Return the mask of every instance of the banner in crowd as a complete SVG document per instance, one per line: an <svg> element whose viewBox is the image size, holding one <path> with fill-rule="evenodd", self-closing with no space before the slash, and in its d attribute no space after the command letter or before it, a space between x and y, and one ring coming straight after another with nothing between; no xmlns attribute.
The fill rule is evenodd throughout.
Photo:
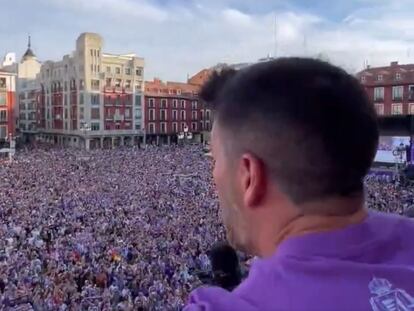
<svg viewBox="0 0 414 311"><path fill-rule="evenodd" d="M390 163L405 163L407 160L407 147L410 147L410 137L406 136L380 136L379 146L375 158L375 162ZM397 150L399 149L404 149L398 152Z"/></svg>

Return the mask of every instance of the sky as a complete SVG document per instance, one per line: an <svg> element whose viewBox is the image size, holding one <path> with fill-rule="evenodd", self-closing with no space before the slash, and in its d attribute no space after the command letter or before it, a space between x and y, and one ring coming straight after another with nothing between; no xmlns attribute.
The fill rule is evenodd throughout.
<svg viewBox="0 0 414 311"><path fill-rule="evenodd" d="M221 63L253 62L267 56L299 56L320 57L340 66L353 73L361 70L366 62L373 66L386 65L392 61L414 64L414 0L219 0L0 0L1 7L0 40L0 58L8 52L16 52L19 59L26 50L28 33L32 38L32 48L41 61L58 60L75 49L76 38L83 32L97 32L105 39L104 52L113 53L133 53L146 59L145 80L155 77L171 81L183 81L200 70Z"/></svg>

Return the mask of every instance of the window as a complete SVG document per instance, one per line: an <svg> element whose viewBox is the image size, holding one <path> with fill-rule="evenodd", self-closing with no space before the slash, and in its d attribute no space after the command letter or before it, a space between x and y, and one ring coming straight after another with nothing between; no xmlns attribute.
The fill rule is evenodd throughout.
<svg viewBox="0 0 414 311"><path fill-rule="evenodd" d="M100 129L100 123L96 122L92 122L91 125L91 131L99 131Z"/></svg>
<svg viewBox="0 0 414 311"><path fill-rule="evenodd" d="M197 111L192 111L192 120L197 120Z"/></svg>
<svg viewBox="0 0 414 311"><path fill-rule="evenodd" d="M186 127L186 123L182 122L184 123L181 123L181 129L180 129L182 133Z"/></svg>
<svg viewBox="0 0 414 311"><path fill-rule="evenodd" d="M178 108L178 101L179 100L175 99L173 101L173 108L176 109Z"/></svg>
<svg viewBox="0 0 414 311"><path fill-rule="evenodd" d="M7 138L7 127L5 126L0 126L0 139L4 139Z"/></svg>
<svg viewBox="0 0 414 311"><path fill-rule="evenodd" d="M201 110L200 113L200 119L203 120L204 120L204 110Z"/></svg>
<svg viewBox="0 0 414 311"><path fill-rule="evenodd" d="M98 80L91 80L91 86L92 90L99 90L100 86L100 81Z"/></svg>
<svg viewBox="0 0 414 311"><path fill-rule="evenodd" d="M84 119L84 108L82 107L80 107L80 112L79 116L80 114L80 119Z"/></svg>
<svg viewBox="0 0 414 311"><path fill-rule="evenodd" d="M91 58L93 55L93 49L90 50Z"/></svg>
<svg viewBox="0 0 414 311"><path fill-rule="evenodd" d="M178 120L178 111L177 110L173 110L172 113L172 118L174 121Z"/></svg>
<svg viewBox="0 0 414 311"><path fill-rule="evenodd" d="M6 106L6 93L0 93L0 106Z"/></svg>
<svg viewBox="0 0 414 311"><path fill-rule="evenodd" d="M120 79L116 79L115 86L116 87L121 87L121 84L122 80Z"/></svg>
<svg viewBox="0 0 414 311"><path fill-rule="evenodd" d="M155 109L149 109L149 120L151 121L155 121Z"/></svg>
<svg viewBox="0 0 414 311"><path fill-rule="evenodd" d="M392 104L392 109L391 114L394 115L402 115L403 113L403 105L401 104Z"/></svg>
<svg viewBox="0 0 414 311"><path fill-rule="evenodd" d="M125 68L125 74L127 75L131 75L131 69L129 68Z"/></svg>
<svg viewBox="0 0 414 311"><path fill-rule="evenodd" d="M167 111L163 109L161 110L160 111L160 120L162 121L166 121L167 119Z"/></svg>
<svg viewBox="0 0 414 311"><path fill-rule="evenodd" d="M160 124L161 128L161 133L167 133L167 124L164 122L163 122Z"/></svg>
<svg viewBox="0 0 414 311"><path fill-rule="evenodd" d="M186 108L186 101L185 100L181 100L181 108L184 109Z"/></svg>
<svg viewBox="0 0 414 311"><path fill-rule="evenodd" d="M121 127L121 126L118 122L115 126L115 129L119 130Z"/></svg>
<svg viewBox="0 0 414 311"><path fill-rule="evenodd" d="M115 73L118 74L122 73L121 72L121 71L120 67L116 67L115 69Z"/></svg>
<svg viewBox="0 0 414 311"><path fill-rule="evenodd" d="M137 76L141 76L142 74L142 68L138 67L136 69L136 74Z"/></svg>
<svg viewBox="0 0 414 311"><path fill-rule="evenodd" d="M0 110L0 122L7 122L7 110Z"/></svg>
<svg viewBox="0 0 414 311"><path fill-rule="evenodd" d="M93 64L89 65L91 66L91 70L93 73L94 69L94 65Z"/></svg>
<svg viewBox="0 0 414 311"><path fill-rule="evenodd" d="M100 119L100 109L98 108L91 108L91 119Z"/></svg>
<svg viewBox="0 0 414 311"><path fill-rule="evenodd" d="M65 109L64 112L64 118L67 119L68 117L68 109Z"/></svg>
<svg viewBox="0 0 414 311"><path fill-rule="evenodd" d="M106 73L111 73L111 68L112 67L108 66L106 68Z"/></svg>
<svg viewBox="0 0 414 311"><path fill-rule="evenodd" d="M377 81L383 81L383 75L381 74L380 73L377 77Z"/></svg>
<svg viewBox="0 0 414 311"><path fill-rule="evenodd" d="M410 103L409 106L409 113L410 115L414 115L414 103Z"/></svg>
<svg viewBox="0 0 414 311"><path fill-rule="evenodd" d="M141 102L142 98L141 95L135 95L135 106L137 107L141 107Z"/></svg>
<svg viewBox="0 0 414 311"><path fill-rule="evenodd" d="M126 89L130 89L131 87L131 80L126 80L125 87Z"/></svg>
<svg viewBox="0 0 414 311"><path fill-rule="evenodd" d="M117 105L121 105L121 99L120 95L117 95L116 99L115 100L115 104Z"/></svg>
<svg viewBox="0 0 414 311"><path fill-rule="evenodd" d="M149 123L149 132L150 134L154 134L155 132L155 123Z"/></svg>
<svg viewBox="0 0 414 311"><path fill-rule="evenodd" d="M64 84L64 90L67 91L67 81L65 81Z"/></svg>
<svg viewBox="0 0 414 311"><path fill-rule="evenodd" d="M112 79L111 78L107 78L106 81L106 87L111 87L112 81Z"/></svg>
<svg viewBox="0 0 414 311"><path fill-rule="evenodd" d="M374 90L374 101L383 101L384 99L384 87L375 87Z"/></svg>
<svg viewBox="0 0 414 311"><path fill-rule="evenodd" d="M183 109L180 113L181 120L186 120L186 113Z"/></svg>
<svg viewBox="0 0 414 311"><path fill-rule="evenodd" d="M403 86L393 86L392 89L392 98L394 101L398 101L402 100L403 96Z"/></svg>
<svg viewBox="0 0 414 311"><path fill-rule="evenodd" d="M210 121L206 121L205 125L205 129L206 131L210 131L211 129L210 125Z"/></svg>
<svg viewBox="0 0 414 311"><path fill-rule="evenodd" d="M195 110L197 109L198 103L197 101L192 101L192 109Z"/></svg>
<svg viewBox="0 0 414 311"><path fill-rule="evenodd" d="M396 73L395 78L397 80L401 80L402 78L401 73Z"/></svg>
<svg viewBox="0 0 414 311"><path fill-rule="evenodd" d="M155 106L155 99L154 98L150 98L148 104L148 105L150 108L154 108Z"/></svg>
<svg viewBox="0 0 414 311"><path fill-rule="evenodd" d="M79 82L79 86L80 90L83 90L84 88L84 80L81 79Z"/></svg>
<svg viewBox="0 0 414 311"><path fill-rule="evenodd" d="M177 89L177 95L181 95L181 89Z"/></svg>
<svg viewBox="0 0 414 311"><path fill-rule="evenodd" d="M408 89L409 95L408 93L409 97L409 100L414 100L414 85L409 85Z"/></svg>
<svg viewBox="0 0 414 311"><path fill-rule="evenodd" d="M0 88L5 89L6 87L6 78L0 78Z"/></svg>
<svg viewBox="0 0 414 311"><path fill-rule="evenodd" d="M100 94L91 94L91 105L99 105L100 103Z"/></svg>
<svg viewBox="0 0 414 311"><path fill-rule="evenodd" d="M210 120L210 114L211 114L210 110L206 110L206 119L209 120Z"/></svg>
<svg viewBox="0 0 414 311"><path fill-rule="evenodd" d="M193 132L197 131L197 123L196 122L192 122L191 125L191 129Z"/></svg>
<svg viewBox="0 0 414 311"><path fill-rule="evenodd" d="M175 121L173 124L172 122L172 129L174 133L177 133L178 131L178 125Z"/></svg>
<svg viewBox="0 0 414 311"><path fill-rule="evenodd" d="M165 108L164 109L168 108L167 105L167 99L161 99L161 108Z"/></svg>
<svg viewBox="0 0 414 311"><path fill-rule="evenodd" d="M135 118L136 120L140 120L142 116L142 112L141 109L135 109Z"/></svg>
<svg viewBox="0 0 414 311"><path fill-rule="evenodd" d="M130 109L125 109L125 116L126 118L130 118L131 116L131 114Z"/></svg>
<svg viewBox="0 0 414 311"><path fill-rule="evenodd" d="M100 57L100 50L97 50L97 57Z"/></svg>
<svg viewBox="0 0 414 311"><path fill-rule="evenodd" d="M375 104L375 109L377 113L377 115L384 115L384 104Z"/></svg>

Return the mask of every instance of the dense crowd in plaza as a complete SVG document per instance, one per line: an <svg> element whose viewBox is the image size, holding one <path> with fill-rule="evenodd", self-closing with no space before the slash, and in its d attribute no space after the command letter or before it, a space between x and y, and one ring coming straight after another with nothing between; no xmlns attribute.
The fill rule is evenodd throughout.
<svg viewBox="0 0 414 311"><path fill-rule="evenodd" d="M2 159L0 167L0 254L0 309L10 310L180 310L192 289L200 285L199 272L209 272L208 251L215 242L223 240L225 235L218 214L218 203L211 176L211 162L205 157L201 146L149 147L145 150L134 148L85 152L79 150L42 147L19 152L12 163ZM378 176L370 176L367 180L367 206L383 211L401 213L413 203L414 190Z"/></svg>

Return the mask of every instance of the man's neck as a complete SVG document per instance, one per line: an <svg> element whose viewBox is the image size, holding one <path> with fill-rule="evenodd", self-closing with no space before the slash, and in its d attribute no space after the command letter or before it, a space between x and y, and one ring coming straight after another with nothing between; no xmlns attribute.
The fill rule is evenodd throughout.
<svg viewBox="0 0 414 311"><path fill-rule="evenodd" d="M284 241L292 237L313 233L329 231L341 229L353 224L357 224L363 222L368 215L367 211L363 206L363 200L349 200L348 204L356 204L356 206L353 213L346 215L336 214L299 213L288 222L283 228L283 229L273 235L273 239L267 240L270 242L262 244L260 251L260 256L263 257L271 256L276 251L278 246ZM338 202L332 206L340 209L342 204L348 205L343 201L338 204ZM306 207L304 206L300 208L304 211L306 211Z"/></svg>

